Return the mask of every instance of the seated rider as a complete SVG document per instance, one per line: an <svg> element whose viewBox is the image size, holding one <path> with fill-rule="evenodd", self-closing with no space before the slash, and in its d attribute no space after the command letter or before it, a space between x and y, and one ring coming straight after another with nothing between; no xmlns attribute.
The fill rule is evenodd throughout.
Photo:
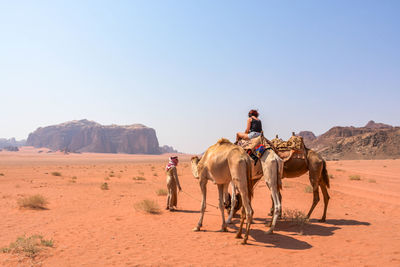
<svg viewBox="0 0 400 267"><path fill-rule="evenodd" d="M260 136L262 132L262 127L261 120L258 118L259 114L257 110L250 110L248 114L248 117L246 130L243 134L243 132L238 132L236 136L236 140L235 144L237 144L239 140L243 139L248 140Z"/></svg>

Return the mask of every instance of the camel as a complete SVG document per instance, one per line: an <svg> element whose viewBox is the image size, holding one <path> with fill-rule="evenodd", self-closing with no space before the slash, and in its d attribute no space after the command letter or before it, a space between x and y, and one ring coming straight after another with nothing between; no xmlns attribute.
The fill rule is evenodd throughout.
<svg viewBox="0 0 400 267"><path fill-rule="evenodd" d="M249 157L243 149L231 143L229 140L222 138L215 144L207 149L207 150L201 158L195 157L192 158L192 172L195 178L199 179L200 186L202 194L201 215L198 224L193 230L200 231L202 224L206 207L206 186L209 179L218 185L219 199L219 208L221 212L222 221L221 232L227 232L227 226L224 215L223 197L231 181L239 191L241 196L243 205L242 216L243 220L245 215L247 224L245 236L243 240L243 244L247 244L248 235L250 230L250 226L252 222L253 210L251 206L251 200L252 192L250 188L251 170L251 161ZM239 230L236 237L240 239L242 229ZM241 223L241 229L244 226Z"/></svg>
<svg viewBox="0 0 400 267"><path fill-rule="evenodd" d="M319 196L319 188L320 186L323 195L324 201L324 209L322 218L318 221L322 222L326 222L326 216L327 208L330 197L327 190L330 187L329 178L326 167L326 163L324 159L316 152L308 148L304 147L305 151L305 158L292 157L293 151L291 151L288 157L284 161L282 178L295 178L309 172L309 178L311 185L313 188L313 202L309 211L306 217L309 218L320 199ZM271 211L268 215L274 215L276 210L274 206L275 201L273 201ZM264 144L268 143L271 144L268 140L263 137L262 142ZM279 197L280 203L282 198L279 191ZM279 151L276 151L278 155L282 156Z"/></svg>
<svg viewBox="0 0 400 267"><path fill-rule="evenodd" d="M247 221L246 233L242 244L246 244L250 228L253 212L250 202L253 190L254 183L251 179L251 167L252 161L243 148L235 145L226 139L221 139L207 150L201 159L197 157L192 157L192 171L194 176L199 179L203 197L200 220L197 226L194 230L199 232L203 220L206 202L206 184L208 180L212 180L218 185L219 195L219 207L221 211L222 221L222 226L221 231L226 231L226 224L224 216L223 203L224 192L226 193L230 182L233 182L233 188L237 188L242 198L243 206L241 220L239 229L236 236L239 239L241 236L245 216ZM276 211L273 219L271 222L271 227L267 233L272 233L274 229L281 207L279 197L280 176L283 170L283 163L273 150L267 150L260 160L262 164L265 179L267 184L270 188L272 197ZM231 209L230 220L233 214ZM233 205L236 205L233 199Z"/></svg>
<svg viewBox="0 0 400 267"><path fill-rule="evenodd" d="M330 197L327 190L330 187L329 178L326 167L326 163L324 159L316 152L310 149L305 148L306 154L305 159L297 158L291 158L284 162L283 174L282 178L295 178L309 172L309 177L310 183L313 188L313 201L310 209L306 217L309 218L320 199L319 194L319 189L320 187L323 195L324 203L324 209L322 218L318 221L322 222L326 222L326 215L328 204ZM281 200L281 195L279 192L279 197ZM271 207L271 212L275 208Z"/></svg>

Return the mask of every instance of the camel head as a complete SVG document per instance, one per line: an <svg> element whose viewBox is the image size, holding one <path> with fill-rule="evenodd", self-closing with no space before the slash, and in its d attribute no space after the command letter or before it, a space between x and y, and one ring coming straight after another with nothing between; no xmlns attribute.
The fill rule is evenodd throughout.
<svg viewBox="0 0 400 267"><path fill-rule="evenodd" d="M191 165L192 173L196 179L199 179L198 170L198 164L200 160L199 157L195 156L191 158Z"/></svg>

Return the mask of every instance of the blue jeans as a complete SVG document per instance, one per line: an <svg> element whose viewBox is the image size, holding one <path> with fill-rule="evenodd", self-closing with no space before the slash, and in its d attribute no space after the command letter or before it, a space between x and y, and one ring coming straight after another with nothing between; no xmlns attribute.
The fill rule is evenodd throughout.
<svg viewBox="0 0 400 267"><path fill-rule="evenodd" d="M255 138L261 135L261 133L257 132L252 132L248 133L248 138L251 139Z"/></svg>

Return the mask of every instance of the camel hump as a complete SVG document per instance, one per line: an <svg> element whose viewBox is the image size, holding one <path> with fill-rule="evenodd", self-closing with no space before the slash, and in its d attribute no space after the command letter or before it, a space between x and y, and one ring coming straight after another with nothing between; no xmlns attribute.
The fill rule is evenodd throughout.
<svg viewBox="0 0 400 267"><path fill-rule="evenodd" d="M231 144L231 142L227 139L225 138L222 138L218 140L217 144L228 144L226 143Z"/></svg>

